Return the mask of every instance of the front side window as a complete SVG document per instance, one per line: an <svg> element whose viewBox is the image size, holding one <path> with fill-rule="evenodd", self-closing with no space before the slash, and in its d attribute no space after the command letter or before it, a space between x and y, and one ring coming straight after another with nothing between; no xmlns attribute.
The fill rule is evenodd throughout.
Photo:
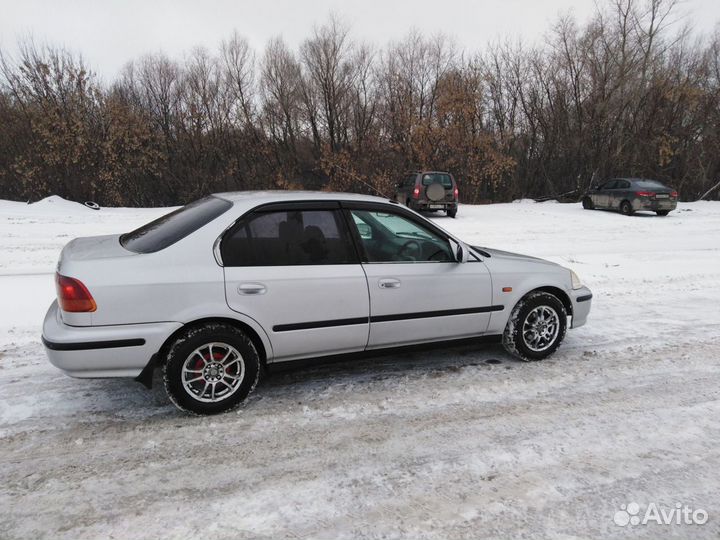
<svg viewBox="0 0 720 540"><path fill-rule="evenodd" d="M402 262L454 262L452 252L448 241L431 230L412 220L401 215L387 212L366 210L351 210L353 221L357 229L359 237L369 262L373 263Z"/></svg>
<svg viewBox="0 0 720 540"><path fill-rule="evenodd" d="M352 245L338 211L328 210L285 210L253 213L241 220L222 240L221 249L222 260L225 266L283 266L345 264L357 262Z"/></svg>

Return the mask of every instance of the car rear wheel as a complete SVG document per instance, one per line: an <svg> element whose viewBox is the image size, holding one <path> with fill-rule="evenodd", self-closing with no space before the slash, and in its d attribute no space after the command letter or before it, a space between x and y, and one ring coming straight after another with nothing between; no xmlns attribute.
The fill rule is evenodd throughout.
<svg viewBox="0 0 720 540"><path fill-rule="evenodd" d="M513 309L503 335L503 345L510 354L526 361L534 361L541 360L551 355L559 346L564 338L567 326L567 313L563 303L554 295L543 291L529 292Z"/></svg>
<svg viewBox="0 0 720 540"><path fill-rule="evenodd" d="M659 216L666 216L669 214L669 210L659 210L655 213Z"/></svg>
<svg viewBox="0 0 720 540"><path fill-rule="evenodd" d="M456 206L455 208L447 209L447 216L451 218L455 218L458 210Z"/></svg>
<svg viewBox="0 0 720 540"><path fill-rule="evenodd" d="M632 206L630 202L626 200L625 200L621 202L619 209L622 214L627 216L632 215L633 211Z"/></svg>
<svg viewBox="0 0 720 540"><path fill-rule="evenodd" d="M592 210L594 209L594 205L591 198L586 196L582 200L582 205L584 209L588 210Z"/></svg>
<svg viewBox="0 0 720 540"><path fill-rule="evenodd" d="M208 323L201 326L191 328L179 336L170 346L164 368L164 381L166 390L172 402L182 410L197 414L214 414L230 410L240 404L254 388L258 381L260 370L259 356L252 342L244 332L230 325L219 323Z"/></svg>

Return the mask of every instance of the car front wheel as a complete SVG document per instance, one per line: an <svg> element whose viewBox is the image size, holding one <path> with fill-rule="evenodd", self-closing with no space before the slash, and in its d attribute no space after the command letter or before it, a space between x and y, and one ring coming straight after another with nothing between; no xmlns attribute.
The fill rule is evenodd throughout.
<svg viewBox="0 0 720 540"><path fill-rule="evenodd" d="M621 203L619 208L621 213L624 215L628 216L632 215L633 211L632 204L628 201L626 200Z"/></svg>
<svg viewBox="0 0 720 540"><path fill-rule="evenodd" d="M567 325L567 312L562 302L555 295L542 291L537 291L530 293L518 302L511 313L503 335L503 345L510 354L526 361L532 361L541 360L551 355L559 346L564 338Z"/></svg>
<svg viewBox="0 0 720 540"><path fill-rule="evenodd" d="M582 205L584 209L588 210L592 210L594 209L594 205L591 198L587 196L582 199Z"/></svg>
<svg viewBox="0 0 720 540"><path fill-rule="evenodd" d="M254 388L258 381L260 370L259 356L253 343L244 332L230 325L219 323L208 323L201 326L190 328L178 337L169 347L164 368L164 381L166 390L172 402L182 410L197 414L214 414L228 411L240 404Z"/></svg>
<svg viewBox="0 0 720 540"><path fill-rule="evenodd" d="M666 216L669 214L669 210L659 210L655 213L659 216Z"/></svg>

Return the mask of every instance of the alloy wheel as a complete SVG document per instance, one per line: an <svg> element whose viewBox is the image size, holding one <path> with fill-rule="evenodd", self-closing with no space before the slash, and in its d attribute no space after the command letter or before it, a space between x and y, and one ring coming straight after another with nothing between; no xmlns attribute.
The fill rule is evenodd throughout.
<svg viewBox="0 0 720 540"><path fill-rule="evenodd" d="M223 400L234 394L240 387L245 374L245 364L242 356L237 349L225 343L217 342L211 342L203 345L194 350L186 359L182 366L181 379L184 390L194 399L202 402L211 403Z"/></svg>
<svg viewBox="0 0 720 540"><path fill-rule="evenodd" d="M523 323L522 332L523 340L526 346L533 352L541 352L551 347L555 341L560 331L560 322L558 314L552 307L545 305L541 305L531 310L526 317Z"/></svg>

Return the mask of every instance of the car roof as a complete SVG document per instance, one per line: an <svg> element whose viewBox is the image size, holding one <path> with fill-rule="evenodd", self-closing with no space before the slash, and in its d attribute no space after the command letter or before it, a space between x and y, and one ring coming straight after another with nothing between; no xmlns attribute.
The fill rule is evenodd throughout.
<svg viewBox="0 0 720 540"><path fill-rule="evenodd" d="M265 191L243 191L215 193L214 196L236 203L265 202L313 201L325 200L330 201L361 201L385 203L392 202L389 198L385 198L354 193L336 192L293 190L267 190Z"/></svg>

